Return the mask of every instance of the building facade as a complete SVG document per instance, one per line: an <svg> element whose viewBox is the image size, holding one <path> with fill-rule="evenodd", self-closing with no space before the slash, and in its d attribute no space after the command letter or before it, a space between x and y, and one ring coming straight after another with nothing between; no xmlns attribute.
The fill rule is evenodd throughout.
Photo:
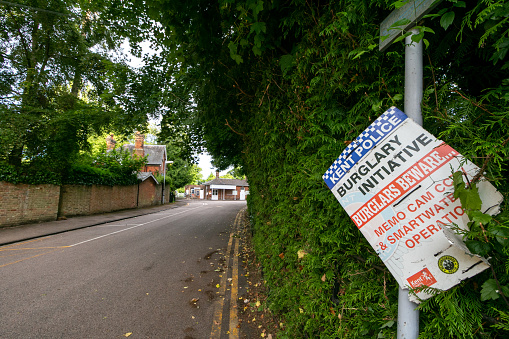
<svg viewBox="0 0 509 339"><path fill-rule="evenodd" d="M195 199L216 200L246 200L246 197L249 193L249 185L246 179L231 179L219 178L219 171L216 171L216 178L201 185L187 185L185 188L187 198Z"/></svg>

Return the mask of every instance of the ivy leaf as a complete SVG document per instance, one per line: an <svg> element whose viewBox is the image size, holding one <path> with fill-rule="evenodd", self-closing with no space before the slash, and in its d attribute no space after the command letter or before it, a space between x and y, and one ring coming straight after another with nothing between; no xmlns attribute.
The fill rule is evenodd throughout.
<svg viewBox="0 0 509 339"><path fill-rule="evenodd" d="M256 22L252 24L250 32L256 32L256 34L265 33L266 33L266 23L264 22Z"/></svg>
<svg viewBox="0 0 509 339"><path fill-rule="evenodd" d="M455 17L455 13L453 12L448 12L441 16L440 25L445 29L443 30L447 30L449 26L453 23Z"/></svg>
<svg viewBox="0 0 509 339"><path fill-rule="evenodd" d="M424 31L422 31L418 34L415 34L411 36L411 40L417 43L421 41L423 39L424 35Z"/></svg>
<svg viewBox="0 0 509 339"><path fill-rule="evenodd" d="M396 323L392 320L391 320L387 322L380 327L381 329L386 328L388 328L386 327L390 328Z"/></svg>
<svg viewBox="0 0 509 339"><path fill-rule="evenodd" d="M462 177L463 173L460 171L458 171L453 173L453 183L455 188L455 192L458 190L463 188L464 189L465 184ZM457 198L458 198L455 193L454 197Z"/></svg>
<svg viewBox="0 0 509 339"><path fill-rule="evenodd" d="M500 292L501 292L505 295L509 295L509 288L506 286L501 286L502 291L499 291L499 289L497 283L495 279L489 279L482 285L481 294L481 301L485 301L490 299L493 300L497 300L500 296Z"/></svg>
<svg viewBox="0 0 509 339"><path fill-rule="evenodd" d="M458 172L453 173L454 195L455 198L460 198L461 203L464 209L471 210L478 210L482 207L482 202L479 196L478 189L474 183L469 189L465 188L465 184L463 180L463 173L460 171L456 171Z"/></svg>
<svg viewBox="0 0 509 339"><path fill-rule="evenodd" d="M400 26L404 26L410 23L411 21L408 19L404 18L404 19L399 20L394 23L390 26L389 30L394 29L402 29L398 27Z"/></svg>
<svg viewBox="0 0 509 339"><path fill-rule="evenodd" d="M490 247L487 243L475 240L466 240L465 243L467 247L471 252L471 253L481 255L479 256L484 256L489 252L491 248Z"/></svg>
<svg viewBox="0 0 509 339"><path fill-rule="evenodd" d="M493 227L488 230L488 233L496 237L497 241L502 245L505 246L509 246L509 229L505 227Z"/></svg>
<svg viewBox="0 0 509 339"><path fill-rule="evenodd" d="M465 189L461 190L458 192L458 196L460 199L461 203L463 207L464 208L468 210L478 210L481 208L482 202L479 196L477 187L473 186L472 189Z"/></svg>
<svg viewBox="0 0 509 339"><path fill-rule="evenodd" d="M398 9L405 5L410 1L408 0L401 0L399 1L395 1L397 2L393 3L395 9Z"/></svg>
<svg viewBox="0 0 509 339"><path fill-rule="evenodd" d="M492 218L490 215L486 214L483 213L478 210L475 210L470 212L469 211L468 215L471 221L473 221L477 223L481 223L484 225L488 224L492 219Z"/></svg>

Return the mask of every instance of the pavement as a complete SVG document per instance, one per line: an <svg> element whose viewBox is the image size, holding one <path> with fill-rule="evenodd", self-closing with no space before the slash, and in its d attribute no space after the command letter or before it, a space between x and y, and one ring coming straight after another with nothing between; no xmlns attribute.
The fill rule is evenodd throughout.
<svg viewBox="0 0 509 339"><path fill-rule="evenodd" d="M174 202L169 204L133 209L117 211L103 214L84 216L69 217L69 219L20 225L0 228L0 246L8 245L14 243L66 232L72 230L80 229L122 220L159 212L165 210L176 208L186 205L189 201L182 199L178 199Z"/></svg>

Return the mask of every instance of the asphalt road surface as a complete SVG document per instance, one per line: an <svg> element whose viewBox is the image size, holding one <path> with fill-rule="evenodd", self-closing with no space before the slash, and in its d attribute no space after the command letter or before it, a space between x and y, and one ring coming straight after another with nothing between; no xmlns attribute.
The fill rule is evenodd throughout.
<svg viewBox="0 0 509 339"><path fill-rule="evenodd" d="M238 285L238 240L234 234L245 202L190 201L186 206L121 221L0 247L0 338L187 338L226 338L238 331L234 306L242 287Z"/></svg>

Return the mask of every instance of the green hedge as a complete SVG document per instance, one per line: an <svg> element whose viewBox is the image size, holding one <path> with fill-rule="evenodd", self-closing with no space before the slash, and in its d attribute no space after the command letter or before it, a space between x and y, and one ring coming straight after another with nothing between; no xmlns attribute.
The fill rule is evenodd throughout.
<svg viewBox="0 0 509 339"><path fill-rule="evenodd" d="M18 183L31 184L52 184L56 185L65 184L90 185L101 185L116 186L133 185L138 183L137 175L138 171L146 162L146 158L132 157L128 151L118 150L99 153L94 156L83 154L73 162L60 164L52 168L48 168L45 162L24 163L19 167L14 166L3 163L0 163L0 181L4 181L16 184Z"/></svg>
<svg viewBox="0 0 509 339"><path fill-rule="evenodd" d="M270 293L266 306L284 319L279 338L394 338L396 334L398 285L375 252L351 221L322 180L323 174L351 140L355 138L386 109L393 105L403 109L404 46L399 42L384 53L377 52L378 25L393 8L384 3L373 1L339 1L323 3L295 1L283 8L274 3L263 7L257 16L267 29L256 32L265 40L263 46L276 46L255 58L240 42L232 53L242 55L242 63L223 70L228 75L219 80L208 79L214 87L233 88L228 98L223 91L215 105L221 105L230 100L240 107L229 106L221 121L231 121L229 138L237 139L236 146L242 145L242 163L250 185L248 205L253 219L255 250L262 264ZM509 103L507 93L508 66L501 62L494 66L491 57L496 54L498 41L507 27L504 23L496 37L489 37L489 27L473 23L488 14L490 26L504 20L485 2L470 4L444 1L435 11L438 19L425 21L436 34L426 34L425 71L424 127L473 160L506 197L509 191L507 179L508 169ZM509 288L508 211L506 207L487 228L484 234L480 228L468 235L469 239L483 244L493 268L421 304L420 338L500 338L509 336L509 303L497 291L497 284ZM208 120L220 122L219 109L204 99L203 114ZM225 138L226 142L216 149L216 156L227 154L220 150L233 141ZM238 32L235 42L243 38L251 42L252 36ZM236 1L237 8L249 8L245 1ZM452 15L446 13L455 13L454 25L445 25ZM503 231L497 239L496 226ZM476 48L484 38L484 48Z"/></svg>
<svg viewBox="0 0 509 339"><path fill-rule="evenodd" d="M20 183L36 185L41 184L50 184L57 185L61 184L61 175L48 170L39 169L28 166L17 167L6 164L0 164L0 181L10 182L11 183L16 184Z"/></svg>
<svg viewBox="0 0 509 339"><path fill-rule="evenodd" d="M101 185L114 186L133 185L138 183L138 181L136 173L132 173L127 175L118 174L107 169L81 164L76 164L66 174L63 180L63 184L92 185Z"/></svg>
<svg viewBox="0 0 509 339"><path fill-rule="evenodd" d="M266 0L147 0L148 13L164 27L166 34L160 37L172 74L167 120L186 127L190 117L198 117L190 130L203 131L206 144L218 167L241 164L250 184L249 207L253 222L255 249L262 264L270 293L266 306L284 319L279 338L392 338L396 337L397 284L374 251L337 202L321 177L345 147L390 106L403 107L405 63L404 41L396 42L383 53L378 50L380 24L393 10L407 2L391 0L282 1ZM509 20L509 1L448 1L440 1L430 14L419 23L420 34L413 38L427 45L424 57L424 127L475 162L504 195L508 194L509 114ZM489 257L493 268L421 304L420 338L509 338L509 302L496 289L503 291L509 287L508 209L504 206L501 214L482 228L475 223L467 238Z"/></svg>

